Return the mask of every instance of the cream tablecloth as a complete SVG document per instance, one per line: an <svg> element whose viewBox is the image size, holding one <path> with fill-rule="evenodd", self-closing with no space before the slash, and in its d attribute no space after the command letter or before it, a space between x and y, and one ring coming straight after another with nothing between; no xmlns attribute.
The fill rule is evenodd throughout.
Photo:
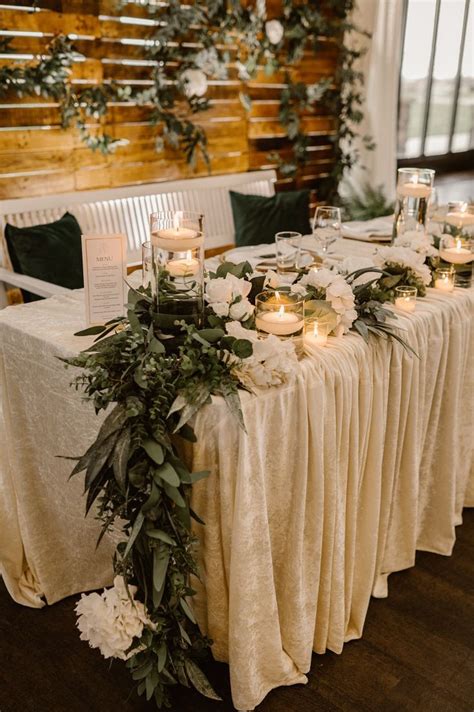
<svg viewBox="0 0 474 712"><path fill-rule="evenodd" d="M200 412L196 422L198 441L191 453L196 469L211 469L211 476L194 487L193 505L207 524L199 529L203 578L195 605L200 623L214 640L214 657L229 662L234 703L237 709L253 709L273 687L305 682L312 652L341 651L344 643L361 636L371 594L387 596L387 574L414 565L416 548L450 555L464 506L474 505L474 478L469 479L472 460L472 291L460 290L449 296L430 289L427 298L419 301L415 315L400 318L406 337L422 358L409 357L400 346L377 339L368 346L356 335L346 336L302 361L294 382L256 397L244 393L242 400L248 435L238 429L219 398ZM20 603L33 606L111 583L111 540L107 540L94 552L98 523L83 517L82 478L67 479L71 464L54 456L82 453L94 437L100 423L89 406L67 385L73 375L55 357L71 355L87 345L72 333L82 327L83 309L81 292L0 312L0 566L10 593Z"/></svg>

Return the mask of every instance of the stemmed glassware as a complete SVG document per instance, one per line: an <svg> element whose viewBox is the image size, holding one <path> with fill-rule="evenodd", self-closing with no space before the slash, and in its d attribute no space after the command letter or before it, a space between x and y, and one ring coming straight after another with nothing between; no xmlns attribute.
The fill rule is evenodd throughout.
<svg viewBox="0 0 474 712"><path fill-rule="evenodd" d="M332 206L319 206L316 210L313 220L312 230L315 241L315 252L322 258L326 256L330 247L341 235L341 213L340 208Z"/></svg>

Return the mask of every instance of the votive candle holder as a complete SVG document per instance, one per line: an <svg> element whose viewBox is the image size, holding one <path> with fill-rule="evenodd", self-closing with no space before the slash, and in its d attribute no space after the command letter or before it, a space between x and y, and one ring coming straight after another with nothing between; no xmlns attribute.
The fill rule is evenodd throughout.
<svg viewBox="0 0 474 712"><path fill-rule="evenodd" d="M289 339L294 343L297 354L301 356L303 352L304 308L304 298L299 295L288 293L283 293L267 290L257 295L255 303L256 307L255 314L255 325L260 338L266 338L272 334L283 340Z"/></svg>
<svg viewBox="0 0 474 712"><path fill-rule="evenodd" d="M435 270L434 277L434 287L439 290L448 293L453 292L455 284L455 272L453 268L441 268L441 267Z"/></svg>
<svg viewBox="0 0 474 712"><path fill-rule="evenodd" d="M417 291L416 287L405 286L395 287L395 306L402 311L409 313L413 313L416 307Z"/></svg>

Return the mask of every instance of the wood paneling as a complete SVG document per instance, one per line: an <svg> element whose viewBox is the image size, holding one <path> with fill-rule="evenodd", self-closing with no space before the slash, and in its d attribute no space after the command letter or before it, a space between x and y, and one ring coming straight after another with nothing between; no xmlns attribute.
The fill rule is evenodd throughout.
<svg viewBox="0 0 474 712"><path fill-rule="evenodd" d="M36 96L19 98L12 91L0 101L0 198L116 186L207 174L207 167L200 157L193 173L181 154L167 146L157 153L156 140L162 133L162 127L147 124L151 107L122 103L111 103L105 120L95 123L91 120L90 131L105 130L115 138L127 139L128 145L119 147L113 154L105 156L84 147L76 131L60 129L60 115L55 101ZM78 89L113 80L140 88L151 84L145 47L135 42L149 38L152 28L127 22L127 18L149 18L146 8L134 3L119 4L116 0L39 0L34 11L21 9L33 6L31 0L6 2L0 12L0 33L6 31L39 33L34 36L14 36L10 45L11 55L0 59L0 66L27 61L24 55L41 55L54 34L61 33L78 35L75 46L85 59L74 63L71 76ZM285 71L268 77L262 67L253 81L245 88L239 80L235 63L235 53L230 45L230 59L227 82L210 82L208 96L212 104L209 111L194 115L193 119L206 129L213 173L237 172L273 166L268 154L277 149L286 160L292 159L291 147L279 122L279 96L285 81ZM301 122L309 134L308 163L297 179L283 179L278 182L281 190L297 186L317 187L319 179L330 172L334 159L334 148L330 140L336 129L336 118L327 116L322 108L313 115L305 115ZM288 68L293 80L311 83L334 74L338 59L338 48L335 42L323 38L317 58L307 52L297 67ZM247 114L240 101L239 94L244 89L252 99L252 107ZM269 16L277 12L278 0L268 0L267 5Z"/></svg>

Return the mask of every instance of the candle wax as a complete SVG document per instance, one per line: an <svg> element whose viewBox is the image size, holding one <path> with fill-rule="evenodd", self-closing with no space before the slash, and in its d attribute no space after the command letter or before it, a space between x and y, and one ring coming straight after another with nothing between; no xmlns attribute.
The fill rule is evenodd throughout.
<svg viewBox="0 0 474 712"><path fill-rule="evenodd" d="M440 257L444 260L451 263L456 264L464 264L468 263L473 260L473 255L470 250L467 249L460 246L455 247L447 248L440 250Z"/></svg>
<svg viewBox="0 0 474 712"><path fill-rule="evenodd" d="M431 194L431 189L429 185L422 184L415 182L409 182L404 184L400 187L398 191L400 195L404 197L422 198L426 198Z"/></svg>
<svg viewBox="0 0 474 712"><path fill-rule="evenodd" d="M411 297L397 297L395 300L395 306L401 310L406 312L411 313L415 311L416 303L416 299Z"/></svg>
<svg viewBox="0 0 474 712"><path fill-rule="evenodd" d="M291 335L299 331L303 328L304 322L297 314L284 311L282 306L279 311L271 311L260 314L256 319L256 325L257 329L264 332L281 336Z"/></svg>
<svg viewBox="0 0 474 712"><path fill-rule="evenodd" d="M434 285L436 289L447 292L451 292L454 290L454 286L453 281L451 278L437 278L435 281Z"/></svg>
<svg viewBox="0 0 474 712"><path fill-rule="evenodd" d="M203 244L204 238L202 234L193 230L186 228L170 229L158 230L152 232L152 242L154 246L173 252L182 252L196 248Z"/></svg>
<svg viewBox="0 0 474 712"><path fill-rule="evenodd" d="M173 259L165 266L171 277L182 277L195 275L199 270L199 261L193 258L189 255L184 259Z"/></svg>

